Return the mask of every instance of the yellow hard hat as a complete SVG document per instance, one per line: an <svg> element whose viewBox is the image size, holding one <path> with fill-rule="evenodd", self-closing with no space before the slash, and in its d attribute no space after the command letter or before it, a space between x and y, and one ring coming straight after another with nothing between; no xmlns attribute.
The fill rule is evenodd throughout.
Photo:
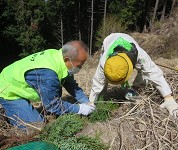
<svg viewBox="0 0 178 150"><path fill-rule="evenodd" d="M104 67L104 72L105 76L109 81L110 82L114 84L121 84L128 80L131 75L133 71L133 65L129 57L124 53L118 53L117 55L110 57L107 59Z"/></svg>

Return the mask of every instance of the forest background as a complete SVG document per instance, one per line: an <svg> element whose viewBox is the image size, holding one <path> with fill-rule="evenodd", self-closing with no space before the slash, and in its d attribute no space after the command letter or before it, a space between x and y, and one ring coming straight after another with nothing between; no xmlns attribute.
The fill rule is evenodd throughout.
<svg viewBox="0 0 178 150"><path fill-rule="evenodd" d="M153 59L155 63L170 67L161 67L174 95L176 101L178 98L178 75L174 68L177 68L178 56L178 0L82 0L0 0L0 71L4 67L18 59L24 57L29 54L46 49L53 48L59 49L67 42L73 40L82 40L89 46L91 55L75 78L80 87L84 90L88 97L91 89L91 80L94 74L99 61L100 51L103 39L112 32L124 32L130 34L149 55ZM150 85L145 88L137 92L145 98L137 103L127 103L120 102L123 91L117 86L109 85L107 91L103 96L103 102L97 103L97 111L87 118L83 118L86 123L80 132L68 139L64 141L61 140L59 134L66 132L67 133L71 132L71 124L74 125L72 129L78 129L79 125L76 123L71 123L71 120L78 121L74 118L63 119L63 124L58 116L60 123L51 122L54 116L46 116L54 129L47 128L50 134L44 137L49 137L53 143L59 145L63 142L63 146L77 144L76 147L81 145L81 139L91 145L96 147L97 145L94 140L89 139L89 143L85 138L77 138L81 135L85 135L90 137L99 139L104 143L108 145L110 150L126 149L130 150L137 149L146 149L150 150L157 149L168 150L173 149L177 149L178 141L178 122L169 116L167 111L158 107L162 102L159 92ZM35 141L39 134L34 127L28 130L27 135L17 130L17 128L10 126L0 115L0 149L4 149L31 141ZM111 111L113 104L122 105L118 109ZM110 116L108 120L100 122L103 116ZM63 97L68 98L68 93L63 90ZM92 116L97 122L91 124ZM136 72L134 72L131 81L133 81ZM69 128L65 128L67 123ZM69 141L72 137L73 142ZM63 116L68 118L68 115ZM37 107L36 104L32 104Z"/></svg>
<svg viewBox="0 0 178 150"><path fill-rule="evenodd" d="M67 42L73 40L82 40L89 46L90 52L89 50L90 55L99 50L105 37L111 33L116 32L123 32L127 33L132 32L151 32L153 24L171 16L174 9L178 4L178 0L0 0L0 49L1 53L0 57L1 61L0 66L0 71L9 64L20 58L24 57L32 53L51 48L59 49Z"/></svg>

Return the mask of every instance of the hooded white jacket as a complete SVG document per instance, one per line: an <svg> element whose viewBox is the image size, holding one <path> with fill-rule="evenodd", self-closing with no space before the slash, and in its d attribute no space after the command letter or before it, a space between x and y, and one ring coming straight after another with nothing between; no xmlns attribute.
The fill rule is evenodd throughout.
<svg viewBox="0 0 178 150"><path fill-rule="evenodd" d="M146 79L150 81L154 84L154 85L159 91L162 96L164 97L172 93L170 88L168 84L163 76L163 73L159 67L153 62L149 56L138 44L132 37L127 34L121 33L112 33L104 39L102 47L103 53L101 56L97 69L94 76L92 80L92 86L90 96L89 98L91 102L95 102L93 101L97 100L98 96L103 89L107 86L107 81L105 78L103 69L106 61L106 56L109 49L112 44L120 37L121 37L131 43L134 43L138 51L138 55L137 62L135 68L138 72L138 74L133 84L135 85L140 83L143 81L140 81Z"/></svg>

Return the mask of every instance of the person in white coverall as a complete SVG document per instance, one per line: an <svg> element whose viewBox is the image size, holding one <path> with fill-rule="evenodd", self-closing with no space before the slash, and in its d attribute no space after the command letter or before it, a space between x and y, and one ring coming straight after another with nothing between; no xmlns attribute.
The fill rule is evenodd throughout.
<svg viewBox="0 0 178 150"><path fill-rule="evenodd" d="M100 59L97 69L94 76L92 80L92 86L90 96L89 98L91 102L95 102L102 90L106 87L108 82L112 84L123 84L128 81L131 75L134 68L136 69L138 73L133 83L133 87L139 87L147 84L148 81L151 81L156 88L157 88L164 99L164 102L160 106L161 108L165 108L169 111L170 115L173 115L174 117L178 116L178 105L171 94L173 94L168 84L163 76L162 70L153 62L149 56L138 44L132 37L127 34L121 33L112 33L104 39L102 47L103 52Z"/></svg>

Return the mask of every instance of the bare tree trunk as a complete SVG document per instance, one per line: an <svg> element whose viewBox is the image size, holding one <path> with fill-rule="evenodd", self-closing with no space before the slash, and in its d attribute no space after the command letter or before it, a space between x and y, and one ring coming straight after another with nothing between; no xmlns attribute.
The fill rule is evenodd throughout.
<svg viewBox="0 0 178 150"><path fill-rule="evenodd" d="M93 3L94 0L92 0L91 8L92 6L91 15L91 24L90 37L90 48L89 52L90 56L92 52L92 47L93 33L93 13L94 15L93 9L93 5L94 1Z"/></svg>
<svg viewBox="0 0 178 150"><path fill-rule="evenodd" d="M64 42L63 35L63 25L62 12L61 15L61 43L63 47Z"/></svg>
<svg viewBox="0 0 178 150"><path fill-rule="evenodd" d="M158 6L159 0L156 0L155 7L154 6L154 11L152 19L152 24L153 24L155 19Z"/></svg>
<svg viewBox="0 0 178 150"><path fill-rule="evenodd" d="M174 8L176 1L177 0L172 0L172 4L170 12L170 17L173 13Z"/></svg>
<svg viewBox="0 0 178 150"><path fill-rule="evenodd" d="M143 32L147 32L145 33L149 32L149 29L148 30L147 27L148 25L148 28L150 28L150 20L147 18L149 18L150 4L150 0L146 0L145 3L145 10L144 17L145 15L144 22Z"/></svg>
<svg viewBox="0 0 178 150"><path fill-rule="evenodd" d="M161 21L164 20L165 16L165 12L166 8L167 0L165 0L164 2L163 11L162 9L161 20L160 18Z"/></svg>
<svg viewBox="0 0 178 150"><path fill-rule="evenodd" d="M58 20L57 24L57 28L54 33L55 37L56 35L57 40L57 44L59 47L63 46L64 43L63 38L63 22L62 13L60 13L60 18Z"/></svg>
<svg viewBox="0 0 178 150"><path fill-rule="evenodd" d="M103 30L103 35L105 38L105 29L106 17L107 4L107 0L105 0L104 12L104 16L103 23L104 23Z"/></svg>
<svg viewBox="0 0 178 150"><path fill-rule="evenodd" d="M78 30L79 34L78 32L79 36L79 40L81 41L81 23L80 19L81 21L80 8L80 0L79 2L79 12L78 16L79 24L79 32Z"/></svg>

